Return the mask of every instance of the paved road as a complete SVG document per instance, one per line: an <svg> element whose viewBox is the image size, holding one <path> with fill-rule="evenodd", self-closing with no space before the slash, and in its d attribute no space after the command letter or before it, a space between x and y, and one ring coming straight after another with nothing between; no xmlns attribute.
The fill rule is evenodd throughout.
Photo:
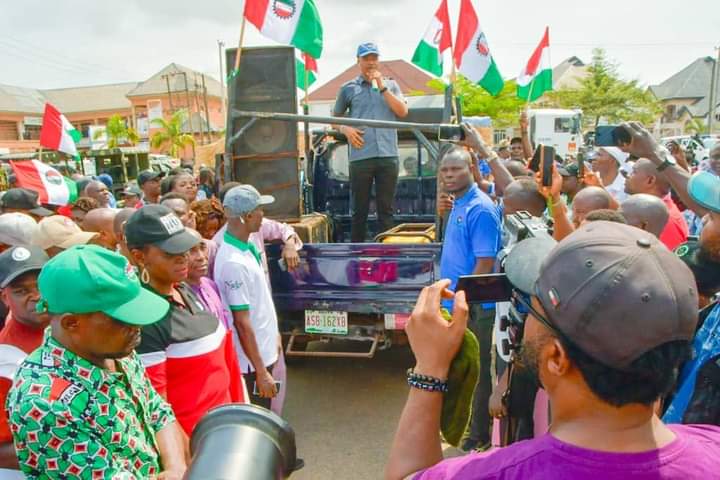
<svg viewBox="0 0 720 480"><path fill-rule="evenodd" d="M409 347L393 346L390 350L377 353L374 359L326 358L303 358L288 365L288 387L284 415L296 431L298 454L306 461L306 467L292 476L292 480L321 480L328 479L359 480L381 478L395 429L407 395L404 371L414 363ZM328 345L317 342L308 345L310 350L327 349Z"/></svg>

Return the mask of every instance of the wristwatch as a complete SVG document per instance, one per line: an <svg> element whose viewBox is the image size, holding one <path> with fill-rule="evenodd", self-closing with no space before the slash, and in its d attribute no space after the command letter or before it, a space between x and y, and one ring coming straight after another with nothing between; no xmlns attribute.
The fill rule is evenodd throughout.
<svg viewBox="0 0 720 480"><path fill-rule="evenodd" d="M668 168L668 167L678 165L675 159L666 148L662 147L664 148L663 155L664 153L664 161L656 167L657 172L661 172Z"/></svg>
<svg viewBox="0 0 720 480"><path fill-rule="evenodd" d="M380 94L384 94L388 89L388 87L386 86L384 87L380 90L379 91Z"/></svg>

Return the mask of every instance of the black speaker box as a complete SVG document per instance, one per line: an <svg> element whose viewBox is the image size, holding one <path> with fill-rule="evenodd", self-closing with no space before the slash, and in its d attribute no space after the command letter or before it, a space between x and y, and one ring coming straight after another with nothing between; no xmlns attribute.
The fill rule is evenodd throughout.
<svg viewBox="0 0 720 480"><path fill-rule="evenodd" d="M234 180L254 185L261 193L275 196L275 203L264 208L268 217L286 219L299 219L301 214L301 195L299 181L298 127L296 122L257 120L232 146ZM293 47L251 47L242 49L239 73L228 81L229 108L235 110L287 113L297 113L295 55ZM248 118L238 118L230 122L227 134L230 138L248 122ZM237 49L227 49L226 54L227 72L233 71Z"/></svg>

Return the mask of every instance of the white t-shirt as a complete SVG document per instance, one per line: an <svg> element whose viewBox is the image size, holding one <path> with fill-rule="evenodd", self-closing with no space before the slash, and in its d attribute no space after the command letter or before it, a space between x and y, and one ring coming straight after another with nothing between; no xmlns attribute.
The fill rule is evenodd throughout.
<svg viewBox="0 0 720 480"><path fill-rule="evenodd" d="M619 170L618 173L613 182L605 187L606 191L612 195L618 203L621 203L628 198L629 195L625 192L625 178Z"/></svg>
<svg viewBox="0 0 720 480"><path fill-rule="evenodd" d="M251 324L254 332L259 352L265 366L269 366L277 361L279 331L277 317L272 298L261 263L259 253L254 245L243 242L227 233L215 257L214 279L219 289L223 303L232 311L249 310ZM241 369L244 374L255 370L242 348L235 328L233 335Z"/></svg>

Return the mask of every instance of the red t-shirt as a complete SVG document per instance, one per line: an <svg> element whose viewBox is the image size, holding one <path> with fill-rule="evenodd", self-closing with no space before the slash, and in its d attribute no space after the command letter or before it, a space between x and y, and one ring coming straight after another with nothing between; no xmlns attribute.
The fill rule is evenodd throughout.
<svg viewBox="0 0 720 480"><path fill-rule="evenodd" d="M27 355L42 345L44 329L31 327L14 320L9 313L4 327L0 332L0 403L2 411L0 415L0 444L12 441L5 405L8 393L12 385L14 375L17 368Z"/></svg>
<svg viewBox="0 0 720 480"><path fill-rule="evenodd" d="M178 421L187 434L191 435L196 424L208 410L224 404L245 402L242 377L229 330L225 328L224 323L212 314L187 285L181 284L175 287L183 298L185 305L180 304L171 296L165 297L171 304L170 312L164 319L151 325L143 327L141 343L136 349L146 369L147 375L155 389L165 397L173 409Z"/></svg>
<svg viewBox="0 0 720 480"><path fill-rule="evenodd" d="M662 198L669 212L669 218L667 223L659 238L660 240L668 249L673 250L686 241L689 233L688 226L682 214L674 202L669 194Z"/></svg>

